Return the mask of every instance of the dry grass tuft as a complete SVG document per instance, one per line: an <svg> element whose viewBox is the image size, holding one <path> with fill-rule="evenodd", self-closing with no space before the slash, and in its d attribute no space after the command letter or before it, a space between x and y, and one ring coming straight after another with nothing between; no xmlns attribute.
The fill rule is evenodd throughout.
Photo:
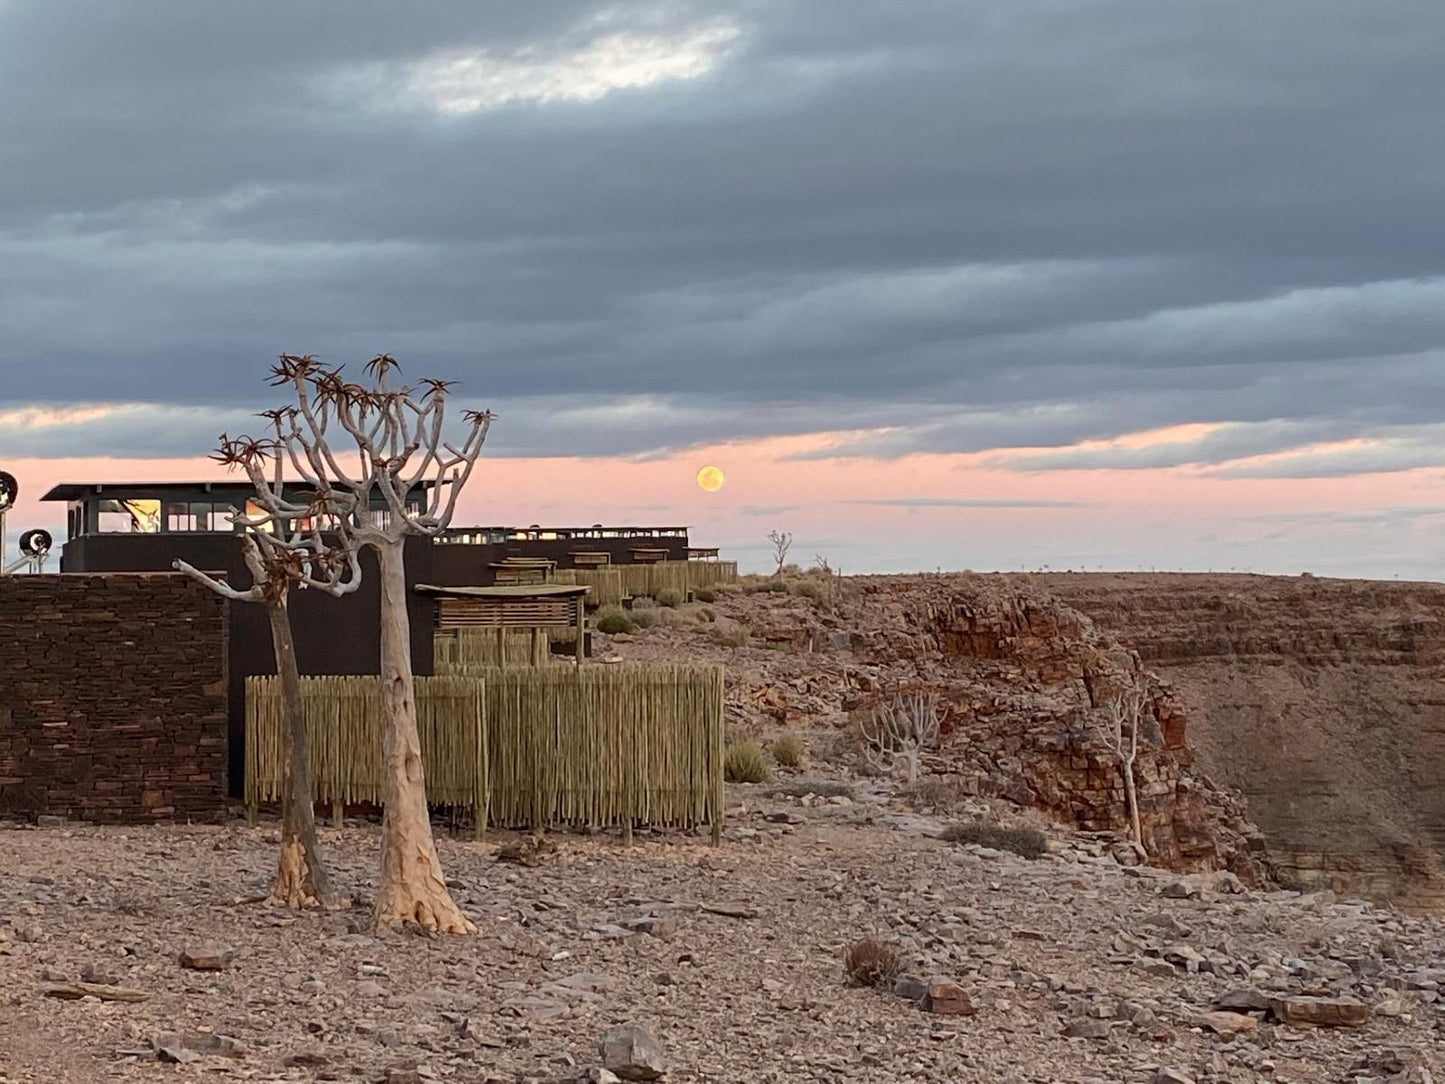
<svg viewBox="0 0 1445 1084"><path fill-rule="evenodd" d="M866 938L850 944L845 953L844 963L845 971L850 981L856 985L878 987L891 985L901 969L901 961L898 951L894 945L876 938Z"/></svg>
<svg viewBox="0 0 1445 1084"><path fill-rule="evenodd" d="M775 739L771 744L771 751L774 762L780 767L794 769L801 767L805 750L804 743L798 735L791 733L786 733Z"/></svg>
<svg viewBox="0 0 1445 1084"><path fill-rule="evenodd" d="M610 635L632 631L632 624L625 611L619 606L610 604L599 608L594 619L594 626L597 631Z"/></svg>
<svg viewBox="0 0 1445 1084"><path fill-rule="evenodd" d="M770 781L772 774L771 765L763 749L755 739L747 738L729 744L725 750L724 775L727 782L742 783L760 783Z"/></svg>
<svg viewBox="0 0 1445 1084"><path fill-rule="evenodd" d="M1006 828L993 824L975 823L952 826L945 830L941 838L949 842L980 845L994 850L1007 851L1029 859L1041 858L1047 851L1047 841L1043 833L1033 828Z"/></svg>

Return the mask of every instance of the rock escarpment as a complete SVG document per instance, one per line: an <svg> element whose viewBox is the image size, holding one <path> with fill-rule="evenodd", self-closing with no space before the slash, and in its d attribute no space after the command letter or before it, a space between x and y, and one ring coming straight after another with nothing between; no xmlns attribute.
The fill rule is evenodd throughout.
<svg viewBox="0 0 1445 1084"><path fill-rule="evenodd" d="M743 626L750 632L741 646L720 647L720 637L695 628L661 628L626 646L630 658L653 653L718 659L729 669L729 702L735 724L855 724L894 691L936 691L946 708L942 746L929 762L930 778L942 776L964 793L1002 798L1082 830L1123 832L1128 822L1121 766L1100 736L1112 700L1135 691L1143 702L1136 776L1144 841L1151 862L1185 872L1229 868L1250 884L1270 880L1260 837L1236 796L1199 778L1193 769L1184 708L1132 653L1098 630L1089 618L1021 578L994 576L859 577L821 601L779 593L729 594L716 603L720 627Z"/></svg>
<svg viewBox="0 0 1445 1084"><path fill-rule="evenodd" d="M963 776L977 793L1005 797L1083 830L1121 830L1128 824L1123 771L1104 739L1111 702L1134 691L1143 703L1135 775L1145 847L1153 863L1181 870L1232 869L1253 884L1267 879L1262 840L1233 797L1195 776L1184 709L1134 654L1098 630L1090 619L1052 596L1003 577L966 576L861 580L859 610L867 616L874 596L886 620L862 622L878 630L862 636L854 654L882 663L912 663L919 683L939 688L949 705L951 731L944 745L943 770Z"/></svg>
<svg viewBox="0 0 1445 1084"><path fill-rule="evenodd" d="M1244 791L1282 881L1303 887L1327 887L1416 910L1445 913L1445 880L1440 861L1445 834L1445 585L1288 577L1163 574L1068 574L1034 578L1038 584L1094 619L1100 627L1136 650L1144 664L1164 677L1191 720L1190 740L1208 777Z"/></svg>

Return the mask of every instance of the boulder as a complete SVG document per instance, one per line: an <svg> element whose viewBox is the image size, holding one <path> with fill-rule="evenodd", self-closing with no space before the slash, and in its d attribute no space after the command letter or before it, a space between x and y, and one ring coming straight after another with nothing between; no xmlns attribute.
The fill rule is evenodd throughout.
<svg viewBox="0 0 1445 1084"><path fill-rule="evenodd" d="M925 1011L936 1014L956 1016L973 1015L976 1010L967 992L953 982L935 980L928 983L922 1005Z"/></svg>
<svg viewBox="0 0 1445 1084"><path fill-rule="evenodd" d="M1350 997L1330 998L1302 996L1271 999L1269 1010L1272 1016L1281 1023L1294 1027L1353 1027L1362 1026L1368 1022L1371 1016L1371 1008L1357 999Z"/></svg>
<svg viewBox="0 0 1445 1084"><path fill-rule="evenodd" d="M1258 1022L1256 1017L1240 1013L1225 1011L1215 1011L1202 1014L1195 1021L1195 1025L1221 1035L1231 1035L1255 1029Z"/></svg>
<svg viewBox="0 0 1445 1084"><path fill-rule="evenodd" d="M598 1045L604 1068L625 1081L659 1081L667 1071L667 1063L660 1044L646 1029L636 1025L627 1025L609 1029L602 1035Z"/></svg>
<svg viewBox="0 0 1445 1084"><path fill-rule="evenodd" d="M180 954L179 961L181 966L190 970L205 971L221 971L229 967L234 959L234 951L228 945L209 943L199 945L189 946Z"/></svg>

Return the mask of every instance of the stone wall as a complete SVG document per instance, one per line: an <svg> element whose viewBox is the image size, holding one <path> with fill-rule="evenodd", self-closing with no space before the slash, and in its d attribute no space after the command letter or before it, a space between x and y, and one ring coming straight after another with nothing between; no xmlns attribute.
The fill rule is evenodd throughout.
<svg viewBox="0 0 1445 1084"><path fill-rule="evenodd" d="M226 603L183 576L171 574L0 576L0 816L55 815L110 822L212 819L224 813L226 789L227 645Z"/></svg>

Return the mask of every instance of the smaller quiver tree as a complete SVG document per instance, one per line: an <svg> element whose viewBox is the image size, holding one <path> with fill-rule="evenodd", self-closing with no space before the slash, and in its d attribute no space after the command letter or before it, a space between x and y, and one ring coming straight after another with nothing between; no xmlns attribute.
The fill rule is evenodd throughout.
<svg viewBox="0 0 1445 1084"><path fill-rule="evenodd" d="M355 590L361 581L355 552L332 546L323 535L324 529L348 518L352 512L350 495L321 490L300 497L286 492L279 441L241 437L233 439L223 434L213 458L229 467L244 468L255 490L257 513L233 516L233 523L243 531L240 544L253 583L244 590L218 580L178 559L173 566L230 601L264 604L268 614L282 702L282 828L280 857L267 902L288 907L334 906L335 900L317 840L303 701L288 606L292 589L315 589L337 597ZM283 415L270 414L273 424L280 429ZM273 469L267 476L268 459Z"/></svg>
<svg viewBox="0 0 1445 1084"><path fill-rule="evenodd" d="M1120 691L1108 703L1094 725L1097 736L1115 758L1123 779L1127 817L1129 824L1130 843L1141 861L1148 861L1148 853L1144 843L1134 771L1147 701L1146 690L1131 686Z"/></svg>
<svg viewBox="0 0 1445 1084"><path fill-rule="evenodd" d="M353 514L343 528L347 548L370 547L376 554L380 587L380 680L383 708L384 807L380 882L372 922L377 929L413 924L424 929L461 934L477 932L449 895L431 829L417 721L403 547L408 536L436 537L449 526L459 497L481 453L493 416L489 411L464 411L464 437L459 444L448 442L443 431L450 382L428 379L415 386L391 386L390 374L400 368L390 355L378 355L367 364L369 386L346 381L338 369L325 367L311 356L283 355L273 370L274 385L291 387L296 403L284 413L279 437L291 465L306 483L321 491L339 490L353 496Z"/></svg>
<svg viewBox="0 0 1445 1084"><path fill-rule="evenodd" d="M773 530L768 533L767 539L773 548L773 555L776 565L775 576L782 576L788 553L792 547L793 537L790 532L781 532Z"/></svg>
<svg viewBox="0 0 1445 1084"><path fill-rule="evenodd" d="M924 752L937 744L944 712L937 695L921 693L899 694L877 705L861 725L865 760L875 769L891 775L901 767L908 785L916 784Z"/></svg>

